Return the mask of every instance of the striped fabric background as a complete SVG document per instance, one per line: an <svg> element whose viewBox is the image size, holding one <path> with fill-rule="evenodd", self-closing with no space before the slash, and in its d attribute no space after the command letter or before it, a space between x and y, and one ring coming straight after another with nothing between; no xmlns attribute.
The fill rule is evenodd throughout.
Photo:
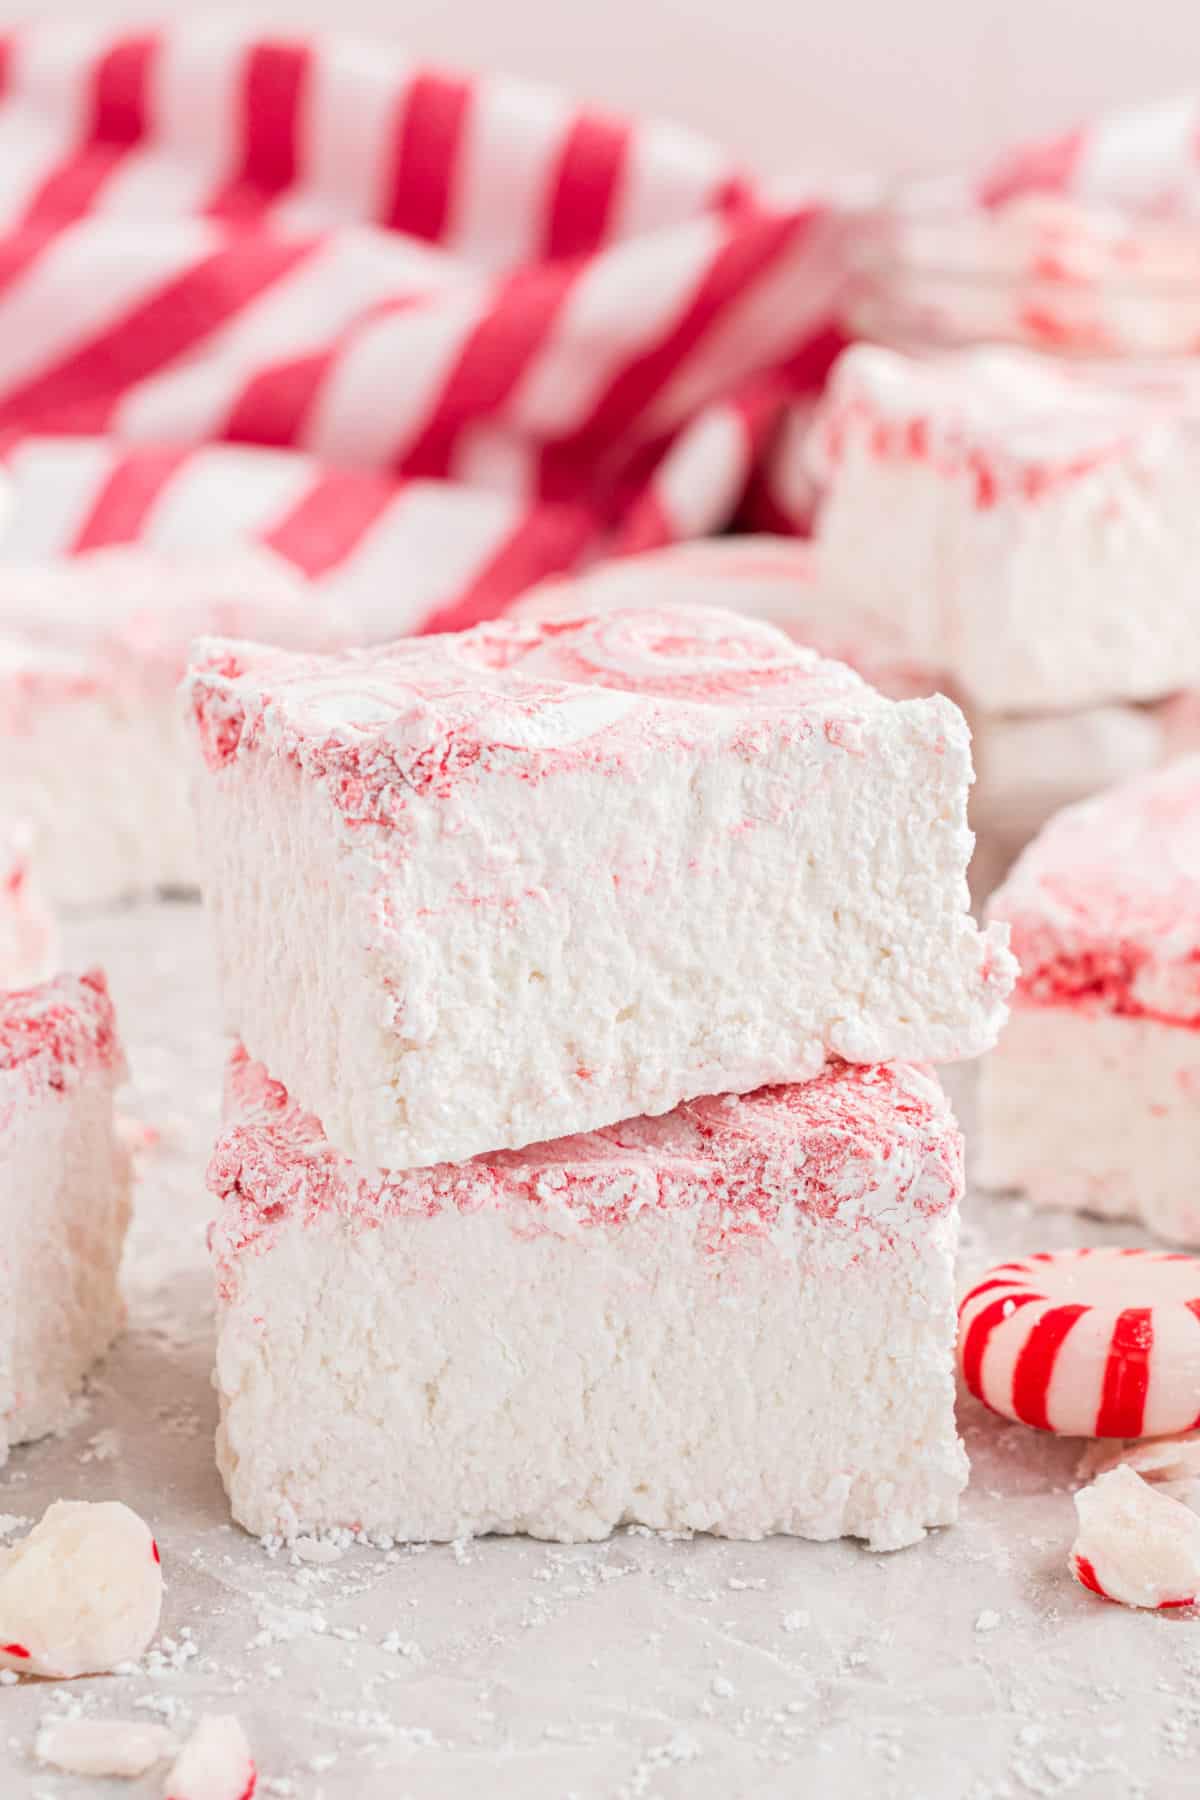
<svg viewBox="0 0 1200 1800"><path fill-rule="evenodd" d="M141 539L175 550L239 537L265 542L361 613L373 636L470 622L497 612L526 585L604 551L643 549L744 523L781 531L804 530L812 498L800 451L806 407L839 343L835 322L856 228L855 209L832 193L766 193L711 145L680 129L603 116L532 85L409 66L394 49L337 38L259 38L233 20L201 20L124 34L92 24L35 26L0 43L0 440L14 487L0 558L21 560ZM1088 184L1089 142L1078 133L993 170L984 186Z"/></svg>

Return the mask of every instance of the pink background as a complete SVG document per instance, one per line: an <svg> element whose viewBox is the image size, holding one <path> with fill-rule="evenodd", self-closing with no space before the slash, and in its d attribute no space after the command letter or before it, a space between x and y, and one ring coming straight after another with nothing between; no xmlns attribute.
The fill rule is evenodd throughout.
<svg viewBox="0 0 1200 1800"><path fill-rule="evenodd" d="M716 135L758 167L792 171L935 168L1022 134L1049 129L1108 106L1168 94L1200 81L1200 7L1191 0L861 0L568 0L336 0L292 0L276 19L340 24L398 39L417 53L469 67L493 67L566 84L590 99L672 115ZM137 9L96 0L0 0L0 21L25 16L199 13L199 0L145 0Z"/></svg>

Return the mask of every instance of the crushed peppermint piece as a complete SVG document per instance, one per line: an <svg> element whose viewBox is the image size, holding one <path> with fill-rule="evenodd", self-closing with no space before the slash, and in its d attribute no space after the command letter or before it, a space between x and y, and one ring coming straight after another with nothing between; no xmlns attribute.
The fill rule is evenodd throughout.
<svg viewBox="0 0 1200 1800"><path fill-rule="evenodd" d="M170 1732L161 1726L131 1721L78 1718L57 1719L42 1725L34 1745L37 1761L69 1773L90 1776L137 1777L170 1754L175 1744Z"/></svg>
<svg viewBox="0 0 1200 1800"><path fill-rule="evenodd" d="M0 1663L20 1673L62 1679L111 1671L118 1664L142 1656L158 1627L163 1593L162 1571L155 1541L144 1521L120 1502L89 1503L60 1500L52 1505L32 1531L12 1548L0 1553Z"/></svg>

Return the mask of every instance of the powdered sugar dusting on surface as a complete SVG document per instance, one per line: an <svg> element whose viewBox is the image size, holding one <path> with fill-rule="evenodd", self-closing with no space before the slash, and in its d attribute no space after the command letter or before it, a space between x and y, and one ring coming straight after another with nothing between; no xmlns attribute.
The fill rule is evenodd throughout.
<svg viewBox="0 0 1200 1800"><path fill-rule="evenodd" d="M989 905L989 916L1011 925L1013 949L1022 967L1017 998L1028 1005L1066 1005L1183 1025L1200 1025L1200 756L1190 756L1058 814L1026 850Z"/></svg>

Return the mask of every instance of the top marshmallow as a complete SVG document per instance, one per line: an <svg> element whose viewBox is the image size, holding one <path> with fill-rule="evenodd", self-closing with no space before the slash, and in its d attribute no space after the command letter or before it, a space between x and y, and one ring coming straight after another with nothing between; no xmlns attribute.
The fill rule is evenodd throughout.
<svg viewBox="0 0 1200 1800"><path fill-rule="evenodd" d="M343 1152L368 1167L411 1168L584 1131L700 1096L810 1078L828 1059L945 1061L975 1054L995 1040L1014 972L1002 931L981 936L967 913L969 738L962 716L945 698L896 703L767 626L713 609L666 609L497 625L326 659L218 642L199 647L186 690L199 751L195 789L229 1022Z"/></svg>
<svg viewBox="0 0 1200 1800"><path fill-rule="evenodd" d="M1200 553L1200 519L1193 495L1200 458L1200 386L1185 377L1146 381L1068 373L1024 352L985 349L924 361L867 345L845 352L836 368L814 432L812 456L825 492L819 523L822 579L830 594L883 613L911 662L936 670L965 701L990 712L1055 710L1158 698L1200 680L1200 606L1193 572Z"/></svg>

